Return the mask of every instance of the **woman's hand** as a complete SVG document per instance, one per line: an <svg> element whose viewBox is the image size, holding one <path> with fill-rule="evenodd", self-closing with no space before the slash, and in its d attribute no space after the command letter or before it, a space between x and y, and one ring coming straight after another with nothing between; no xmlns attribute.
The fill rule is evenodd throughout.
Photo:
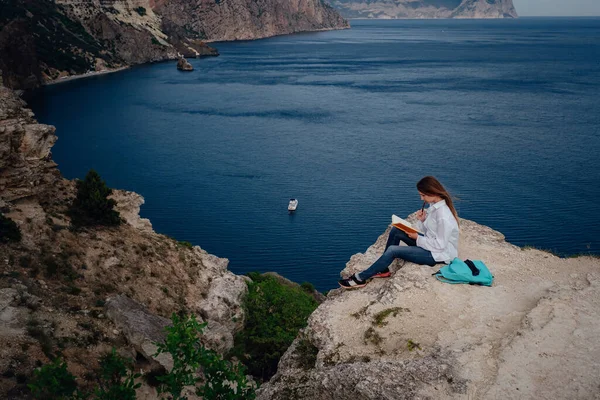
<svg viewBox="0 0 600 400"><path fill-rule="evenodd" d="M411 239L416 240L418 237L418 233L414 232L410 232L412 233L407 233L407 234Z"/></svg>
<svg viewBox="0 0 600 400"><path fill-rule="evenodd" d="M417 219L418 219L422 222L424 222L427 216L427 213L423 210L418 210L416 214Z"/></svg>

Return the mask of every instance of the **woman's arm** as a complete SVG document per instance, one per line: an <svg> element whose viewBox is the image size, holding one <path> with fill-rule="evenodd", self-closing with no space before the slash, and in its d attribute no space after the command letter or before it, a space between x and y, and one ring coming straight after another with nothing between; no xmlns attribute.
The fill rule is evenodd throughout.
<svg viewBox="0 0 600 400"><path fill-rule="evenodd" d="M427 217L427 213L423 210L418 210L416 214L417 220L417 229L422 232L426 232L427 228L424 224L424 220L425 221ZM413 237L409 235L410 238L416 239L416 235L415 237Z"/></svg>
<svg viewBox="0 0 600 400"><path fill-rule="evenodd" d="M452 222L444 218L440 218L436 220L436 225L435 230L429 230L425 232L425 236L417 236L416 240L418 246L428 250L441 252L446 250L452 232L454 228Z"/></svg>

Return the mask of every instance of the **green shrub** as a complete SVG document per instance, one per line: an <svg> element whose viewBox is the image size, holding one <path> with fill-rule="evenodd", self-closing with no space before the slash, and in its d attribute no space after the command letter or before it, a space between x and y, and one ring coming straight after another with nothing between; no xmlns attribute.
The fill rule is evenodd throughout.
<svg viewBox="0 0 600 400"><path fill-rule="evenodd" d="M185 247L189 249L192 249L193 245L190 242L186 241L178 241L178 245Z"/></svg>
<svg viewBox="0 0 600 400"><path fill-rule="evenodd" d="M77 273L73 269L71 265L67 261L63 259L57 258L51 255L47 255L42 259L42 263L45 268L45 273L46 277L50 278L55 277L62 277L68 281L74 281L77 277Z"/></svg>
<svg viewBox="0 0 600 400"><path fill-rule="evenodd" d="M291 344L301 328L306 326L308 318L318 305L315 299L300 288L281 284L273 277L249 273L254 282L248 284L249 290L244 302L246 321L244 330L236 335L235 346L231 353L239 358L248 368L250 373L255 377L265 381L275 374L278 362L280 358Z"/></svg>
<svg viewBox="0 0 600 400"><path fill-rule="evenodd" d="M194 386L197 394L207 400L251 400L255 398L254 388L248 385L243 366L233 364L224 360L215 352L204 347L200 342L199 336L207 324L199 324L194 316L186 317L179 317L173 313L172 318L172 326L166 328L167 337L163 343L157 343L158 350L156 355L167 352L171 354L173 359L173 369L167 374L156 378L160 382L159 393L169 393L174 400L183 400L187 398L181 395L185 386ZM198 386L201 378L197 376L197 372L201 366L206 381L203 386Z"/></svg>
<svg viewBox="0 0 600 400"><path fill-rule="evenodd" d="M141 383L135 383L135 379L142 375L133 373L133 364L132 360L127 359L117 354L114 347L111 352L103 356L100 360L100 365L101 369L100 374L99 386L95 392L97 400L136 400L136 389L140 387Z"/></svg>
<svg viewBox="0 0 600 400"><path fill-rule="evenodd" d="M302 289L308 293L310 294L314 293L315 289L314 285L312 283L308 282L303 282L301 285Z"/></svg>
<svg viewBox="0 0 600 400"><path fill-rule="evenodd" d="M141 6L134 8L134 12L135 11L141 16L145 16L146 14L147 13L145 8Z"/></svg>
<svg viewBox="0 0 600 400"><path fill-rule="evenodd" d="M85 226L93 226L97 225L112 226L119 225L121 221L119 213L112 208L117 204L114 200L106 198L113 192L100 177L96 171L90 170L83 181L77 181L77 195L68 212L74 226L78 227Z"/></svg>
<svg viewBox="0 0 600 400"><path fill-rule="evenodd" d="M21 232L18 226L14 221L0 213L0 243L16 242L20 241L22 237Z"/></svg>
<svg viewBox="0 0 600 400"><path fill-rule="evenodd" d="M77 387L75 378L67 369L67 364L58 358L51 363L45 365L34 371L34 375L28 387L36 399L58 400L74 398Z"/></svg>

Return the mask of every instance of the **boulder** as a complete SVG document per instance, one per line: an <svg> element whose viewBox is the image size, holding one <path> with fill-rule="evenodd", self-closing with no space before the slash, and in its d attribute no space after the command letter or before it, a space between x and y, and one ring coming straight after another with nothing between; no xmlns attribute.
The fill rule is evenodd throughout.
<svg viewBox="0 0 600 400"><path fill-rule="evenodd" d="M183 57L178 58L177 67L178 70L187 71L193 71L193 66Z"/></svg>
<svg viewBox="0 0 600 400"><path fill-rule="evenodd" d="M166 337L166 333L165 328L170 325L170 320L150 313L145 307L124 295L118 295L108 299L105 305L106 315L125 336L129 342L139 354L143 355L147 359L156 361L167 370L171 369L174 364L170 355L165 353L155 356L157 349L156 343L162 342Z"/></svg>

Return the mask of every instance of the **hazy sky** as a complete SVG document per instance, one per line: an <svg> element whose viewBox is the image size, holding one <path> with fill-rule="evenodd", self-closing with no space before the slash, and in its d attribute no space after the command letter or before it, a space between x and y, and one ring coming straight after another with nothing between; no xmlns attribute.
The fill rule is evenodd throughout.
<svg viewBox="0 0 600 400"><path fill-rule="evenodd" d="M600 16L600 0L512 0L517 11L520 16Z"/></svg>

